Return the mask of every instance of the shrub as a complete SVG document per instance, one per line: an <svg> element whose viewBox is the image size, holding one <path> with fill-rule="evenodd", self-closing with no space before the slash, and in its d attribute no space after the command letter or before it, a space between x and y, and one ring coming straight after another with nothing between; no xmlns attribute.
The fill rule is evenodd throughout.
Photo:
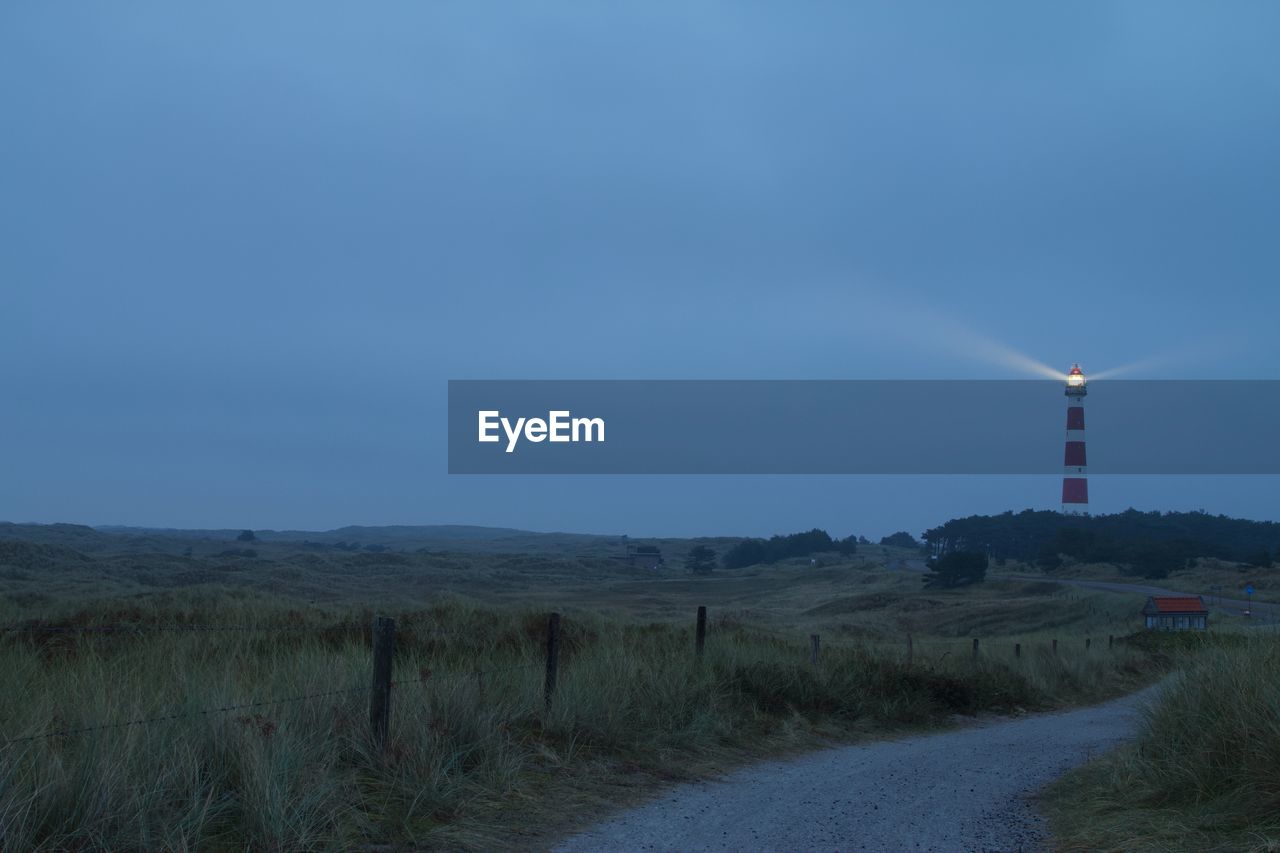
<svg viewBox="0 0 1280 853"><path fill-rule="evenodd" d="M952 551L931 560L929 564L930 572L924 576L924 585L929 588L955 588L983 582L988 566L988 558L985 553L968 551Z"/></svg>
<svg viewBox="0 0 1280 853"><path fill-rule="evenodd" d="M693 574L711 574L717 562L717 556L715 551L706 545L698 545L691 549L686 557L685 565Z"/></svg>

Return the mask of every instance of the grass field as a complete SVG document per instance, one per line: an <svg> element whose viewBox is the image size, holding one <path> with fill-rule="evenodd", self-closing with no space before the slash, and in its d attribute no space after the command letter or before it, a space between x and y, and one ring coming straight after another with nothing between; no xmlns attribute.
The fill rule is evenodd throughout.
<svg viewBox="0 0 1280 853"><path fill-rule="evenodd" d="M1136 742L1062 777L1045 797L1062 849L1086 851L1272 851L1280 849L1280 671L1280 643L1272 633L1213 636L1189 651L1181 670L1166 687L1162 700L1145 719Z"/></svg>
<svg viewBox="0 0 1280 853"><path fill-rule="evenodd" d="M1042 582L995 582L961 592L924 591L919 575L887 568L877 549L842 563L765 566L695 578L675 567L646 573L605 557L471 553L350 553L275 545L254 557L218 556L224 542L189 555L131 546L84 552L48 541L36 544L0 540L0 583L4 605L0 660L13 685L0 698L0 834L8 847L313 849L396 842L458 847L539 846L569 828L674 779L710 774L762 755L950 723L955 714L1039 709L1100 699L1147 683L1161 667L1158 658L1122 643L1108 650L1105 636L1127 634L1137 623L1135 599L1103 593L1075 596ZM382 751L368 737L369 624L377 612L399 622L390 738ZM543 704L543 641L549 610L564 613L562 672L550 709ZM697 605L708 605L711 615L705 658L693 656L693 615ZM810 633L822 635L821 661L809 663ZM906 634L913 637L913 665L905 665ZM974 636L982 638L979 659L969 656ZM137 719L145 724L96 729Z"/></svg>
<svg viewBox="0 0 1280 853"><path fill-rule="evenodd" d="M1204 596L1207 601L1216 595L1226 598L1246 599L1245 588L1251 584L1255 589L1254 601L1280 602L1280 569L1259 567L1209 558L1196 560L1192 567L1174 567L1168 577L1150 580L1124 572L1120 566L1104 563L1073 563L1045 574L1036 566L1011 562L993 571L993 576L1014 573L1043 575L1050 579L1055 577L1100 580L1157 586L1175 591Z"/></svg>

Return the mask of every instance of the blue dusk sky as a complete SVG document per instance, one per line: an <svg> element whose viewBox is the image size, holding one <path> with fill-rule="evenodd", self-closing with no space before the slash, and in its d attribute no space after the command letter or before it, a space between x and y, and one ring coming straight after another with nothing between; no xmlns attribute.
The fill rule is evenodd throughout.
<svg viewBox="0 0 1280 853"><path fill-rule="evenodd" d="M446 474L445 384L449 378L1022 378L1079 361L1087 371L1137 378L1275 378L1280 358L1280 3L685 3L55 3L14 0L0 11L0 520L197 527L323 528L355 523L466 523L634 535L767 534L820 526L837 535L918 531L957 515L1059 505L1056 477L465 477ZM1092 481L1093 511L1197 508L1256 518L1280 518L1278 478L1108 478Z"/></svg>

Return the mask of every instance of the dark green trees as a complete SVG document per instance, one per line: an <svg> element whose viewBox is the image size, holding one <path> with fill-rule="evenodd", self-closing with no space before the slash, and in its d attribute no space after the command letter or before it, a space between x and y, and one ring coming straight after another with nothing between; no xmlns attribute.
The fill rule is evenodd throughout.
<svg viewBox="0 0 1280 853"><path fill-rule="evenodd" d="M983 582L988 566L988 558L985 553L974 551L955 551L945 553L929 561L930 572L924 576L924 585L928 588L955 588Z"/></svg>

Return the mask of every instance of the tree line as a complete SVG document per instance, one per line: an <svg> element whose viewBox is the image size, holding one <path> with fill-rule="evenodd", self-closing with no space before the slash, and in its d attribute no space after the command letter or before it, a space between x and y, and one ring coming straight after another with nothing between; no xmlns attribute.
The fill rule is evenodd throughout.
<svg viewBox="0 0 1280 853"><path fill-rule="evenodd" d="M721 562L725 568L739 568L759 564L772 564L786 559L809 556L816 553L831 552L847 555L856 553L858 541L856 536L850 536L843 539L834 539L824 530L815 528L810 531L786 535L775 535L768 539L746 539L727 550Z"/></svg>
<svg viewBox="0 0 1280 853"><path fill-rule="evenodd" d="M775 535L767 539L761 538L746 539L731 547L720 559L720 565L729 569L761 564L773 564L789 559L811 557L816 554L831 553L847 556L855 554L859 545L872 544L865 536L852 535L839 539L830 536L825 530L815 528L808 531L785 535ZM692 550L686 562L691 571L698 573L708 573L715 566L716 556L713 550L703 545ZM904 530L881 538L880 544L901 547L920 547L921 543Z"/></svg>
<svg viewBox="0 0 1280 853"><path fill-rule="evenodd" d="M980 552L998 561L1012 559L1036 564L1049 572L1069 561L1118 564L1133 574L1158 579L1202 556L1268 567L1280 546L1280 524L1210 515L1202 511L1184 512L1142 512L1131 509L1113 515L1071 516L1052 511L1027 510L991 516L976 515L947 522L924 533L924 541L935 555L957 552Z"/></svg>
<svg viewBox="0 0 1280 853"><path fill-rule="evenodd" d="M1077 516L1030 509L988 516L976 515L950 520L923 533L923 545L932 555L925 581L928 586L957 587L983 581L990 559L1001 563L1010 559L1037 565L1050 573L1070 561L1114 564L1130 574L1159 579L1203 556L1270 568L1280 556L1280 523L1226 517L1202 512L1143 512L1133 509L1111 515ZM827 553L853 555L859 544L870 544L866 538L852 535L838 540L816 527L806 532L742 540L718 559L714 550L701 545L691 551L685 563L692 572L710 573L718 563L728 570ZM921 547L921 543L903 530L880 539L882 546Z"/></svg>

